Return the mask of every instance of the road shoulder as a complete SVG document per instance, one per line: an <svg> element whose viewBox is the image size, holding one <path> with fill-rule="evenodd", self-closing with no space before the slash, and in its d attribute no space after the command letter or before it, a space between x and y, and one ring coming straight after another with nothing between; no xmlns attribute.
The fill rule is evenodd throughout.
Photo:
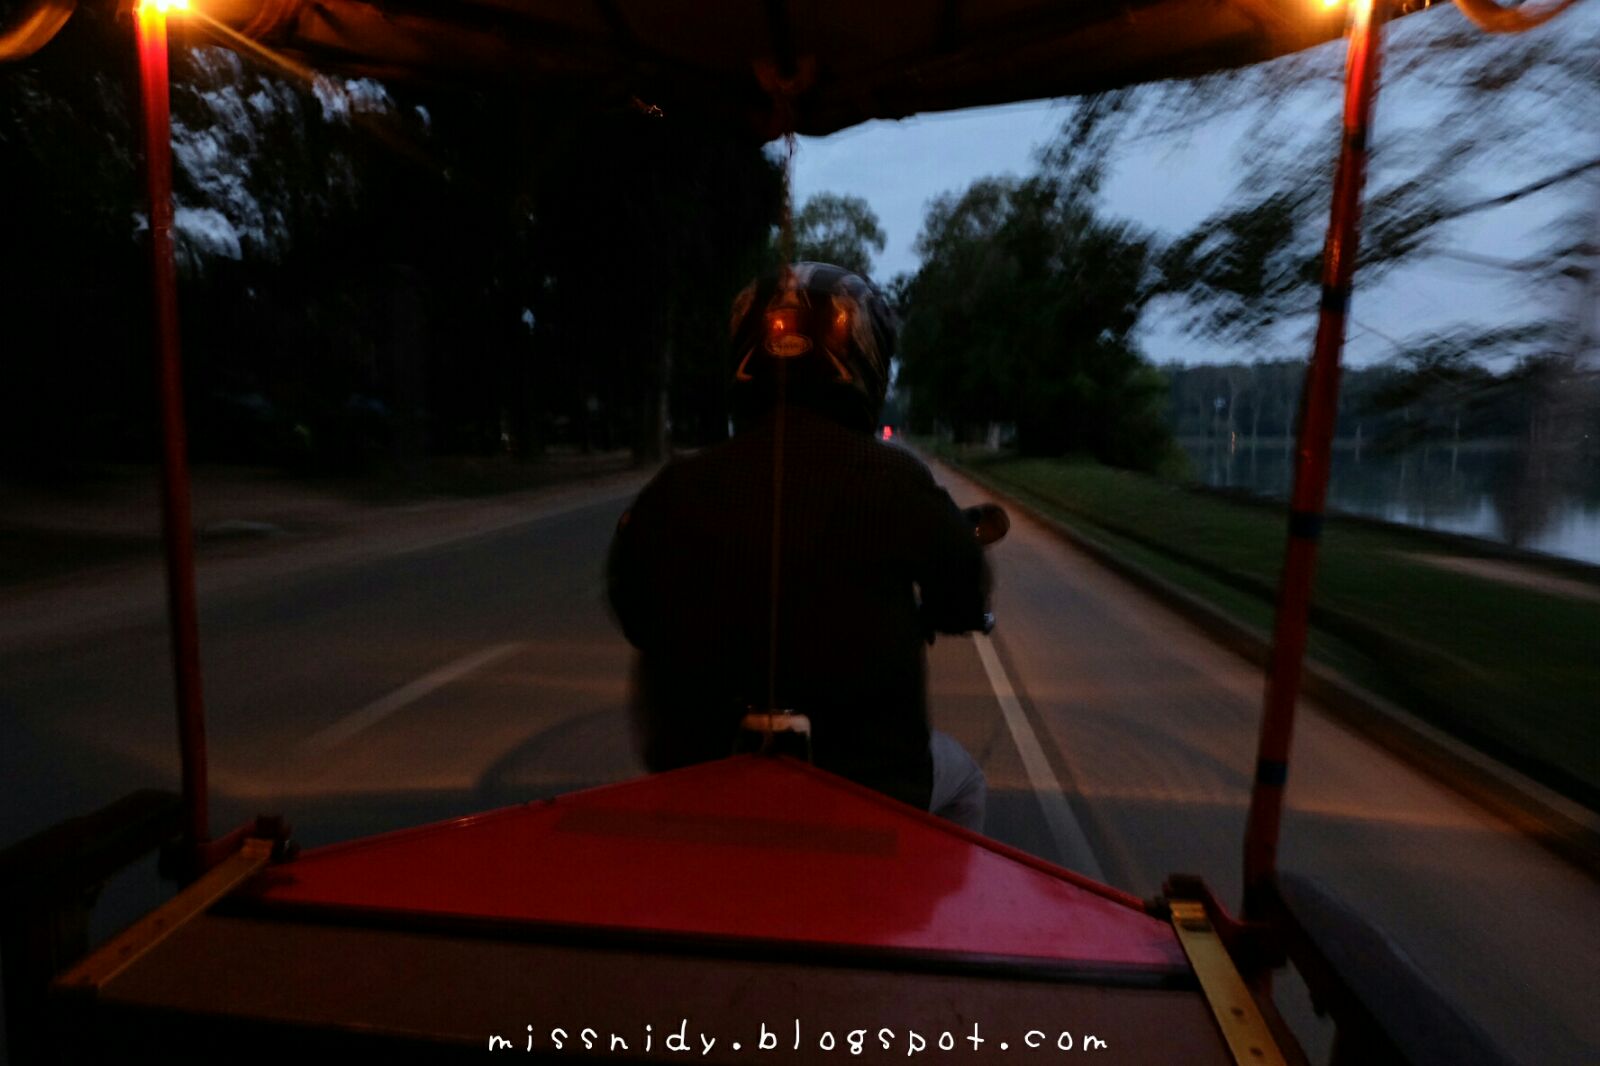
<svg viewBox="0 0 1600 1066"><path fill-rule="evenodd" d="M1335 719L1508 823L1596 879L1600 879L1600 814L1550 790L1365 689L1331 667L1308 660L1302 691ZM925 455L940 481L964 480L980 487L999 502L1025 515L1173 610L1217 644L1257 666L1266 666L1271 646L1269 636L1123 556L1095 536L1040 511L974 471L957 471Z"/></svg>

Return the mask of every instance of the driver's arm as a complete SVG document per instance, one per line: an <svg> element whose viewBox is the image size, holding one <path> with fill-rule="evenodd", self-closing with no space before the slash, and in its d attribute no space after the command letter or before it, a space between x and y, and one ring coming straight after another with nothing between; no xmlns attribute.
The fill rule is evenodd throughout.
<svg viewBox="0 0 1600 1066"><path fill-rule="evenodd" d="M919 529L916 534L925 548L916 580L919 586L924 624L929 631L957 634L984 628L991 582L991 575L981 546L971 525L946 491L933 482L930 473L917 510Z"/></svg>

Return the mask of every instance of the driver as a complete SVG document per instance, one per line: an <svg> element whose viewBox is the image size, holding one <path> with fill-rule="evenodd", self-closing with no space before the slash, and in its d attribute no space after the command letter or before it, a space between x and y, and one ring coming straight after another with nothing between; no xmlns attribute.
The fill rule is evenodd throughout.
<svg viewBox="0 0 1600 1066"><path fill-rule="evenodd" d="M734 437L666 465L619 521L609 560L608 598L637 657L631 697L646 766L656 772L729 755L746 713L794 711L810 718L812 760L825 769L976 830L982 827L986 783L975 761L948 736L931 732L926 711L925 647L934 632L961 633L984 625L990 574L970 523L912 453L874 438L896 337L894 315L873 283L834 265L801 263L748 286L735 301L732 319Z"/></svg>

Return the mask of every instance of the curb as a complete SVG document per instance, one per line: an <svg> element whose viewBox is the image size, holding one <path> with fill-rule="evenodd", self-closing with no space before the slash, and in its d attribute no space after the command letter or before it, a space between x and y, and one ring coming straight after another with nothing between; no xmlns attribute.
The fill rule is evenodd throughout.
<svg viewBox="0 0 1600 1066"><path fill-rule="evenodd" d="M1337 721L1392 753L1510 825L1600 881L1600 815L1505 766L1333 670L1307 658L1302 681L1302 695L1315 700ZM951 462L933 460L980 484L998 499L1033 518L1054 534L1159 600L1201 630L1210 640L1263 669L1269 661L1271 642L1269 636L1120 554L1089 534L1043 512L1020 496L1019 490Z"/></svg>

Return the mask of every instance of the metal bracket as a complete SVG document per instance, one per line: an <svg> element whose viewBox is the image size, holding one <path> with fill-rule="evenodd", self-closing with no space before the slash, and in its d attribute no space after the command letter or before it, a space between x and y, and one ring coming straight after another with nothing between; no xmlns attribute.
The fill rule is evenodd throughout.
<svg viewBox="0 0 1600 1066"><path fill-rule="evenodd" d="M1170 903L1173 925L1236 1063L1260 1066L1286 1066L1286 1061L1257 1005L1235 967L1202 904L1194 901L1174 900Z"/></svg>
<svg viewBox="0 0 1600 1066"><path fill-rule="evenodd" d="M275 846L274 841L252 838L245 841L241 849L221 862L174 897L89 955L56 981L56 987L79 991L97 991L180 928L267 866L271 860Z"/></svg>

